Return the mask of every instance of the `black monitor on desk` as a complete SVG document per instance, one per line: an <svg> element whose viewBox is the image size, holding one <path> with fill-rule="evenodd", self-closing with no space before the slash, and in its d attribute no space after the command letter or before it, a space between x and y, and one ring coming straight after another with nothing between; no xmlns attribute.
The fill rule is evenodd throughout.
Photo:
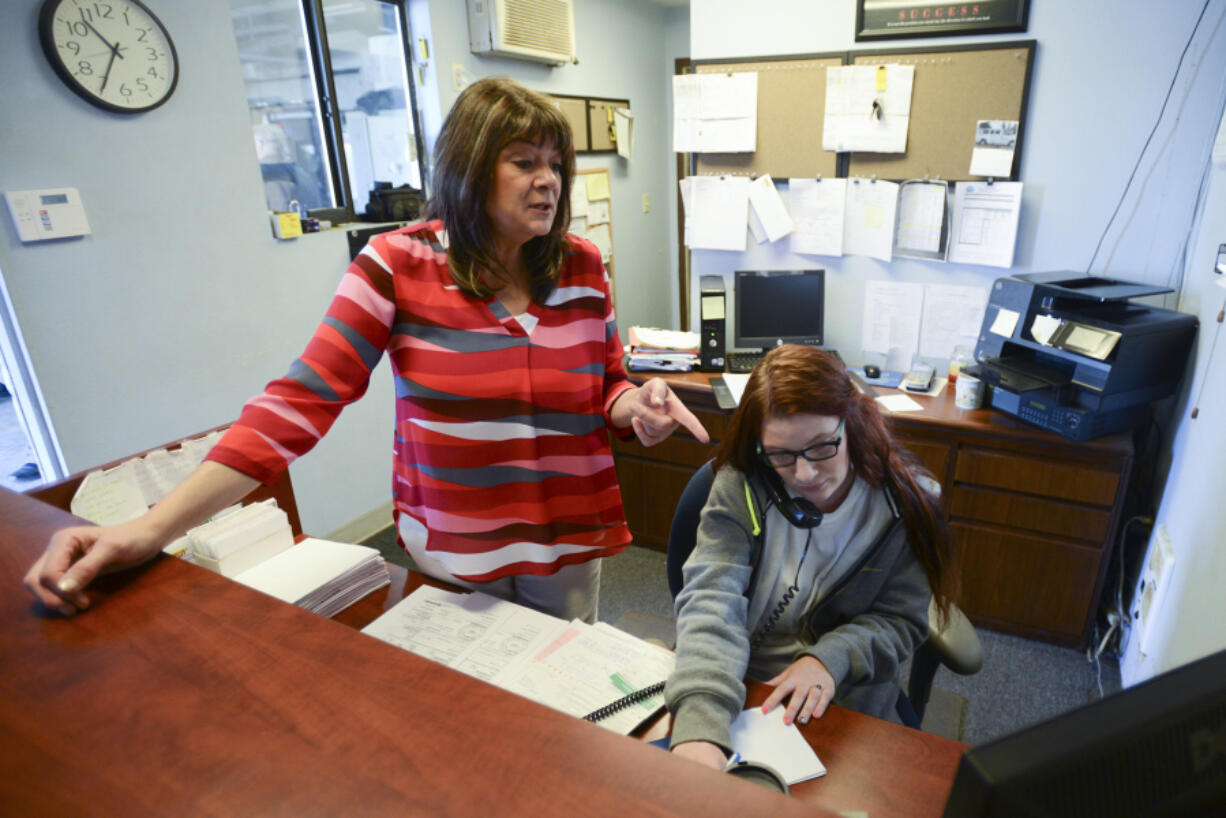
<svg viewBox="0 0 1226 818"><path fill-rule="evenodd" d="M824 305L824 270L736 271L734 284L735 312L734 342L737 349L766 350L784 343L793 343L819 346L823 345Z"/></svg>
<svg viewBox="0 0 1226 818"><path fill-rule="evenodd" d="M947 818L985 818L989 816L1137 816L1217 816L1226 803L1226 651L1221 651L1074 711L966 751L960 763L944 813Z"/></svg>

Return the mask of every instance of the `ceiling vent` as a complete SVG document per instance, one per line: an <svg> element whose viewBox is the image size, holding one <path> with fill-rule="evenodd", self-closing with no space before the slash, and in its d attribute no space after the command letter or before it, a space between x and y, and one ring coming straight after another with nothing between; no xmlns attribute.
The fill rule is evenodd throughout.
<svg viewBox="0 0 1226 818"><path fill-rule="evenodd" d="M480 55L494 55L560 65L574 60L574 27L573 0L467 0L471 52Z"/></svg>

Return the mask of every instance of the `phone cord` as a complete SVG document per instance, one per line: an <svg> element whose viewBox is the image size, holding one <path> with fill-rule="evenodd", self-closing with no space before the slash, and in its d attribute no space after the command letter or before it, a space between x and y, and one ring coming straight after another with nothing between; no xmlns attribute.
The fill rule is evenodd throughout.
<svg viewBox="0 0 1226 818"><path fill-rule="evenodd" d="M758 630L750 644L750 653L755 652L761 645L767 636L773 631L789 604L800 590L798 584L800 574L811 543L813 532L810 528L807 534L804 548L801 559L798 565L793 583L787 588L782 597L769 615L765 624Z"/></svg>

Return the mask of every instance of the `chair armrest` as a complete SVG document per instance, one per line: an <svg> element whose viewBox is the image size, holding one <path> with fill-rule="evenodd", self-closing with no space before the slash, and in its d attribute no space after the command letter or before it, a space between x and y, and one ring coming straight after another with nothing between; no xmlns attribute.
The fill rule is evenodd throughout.
<svg viewBox="0 0 1226 818"><path fill-rule="evenodd" d="M960 675L970 675L980 671L983 662L982 647L978 636L969 620L961 610L954 605L950 606L949 621L945 623L943 628L939 628L939 614L934 600L930 600L929 609L929 634L928 641L938 654L942 663L952 671Z"/></svg>

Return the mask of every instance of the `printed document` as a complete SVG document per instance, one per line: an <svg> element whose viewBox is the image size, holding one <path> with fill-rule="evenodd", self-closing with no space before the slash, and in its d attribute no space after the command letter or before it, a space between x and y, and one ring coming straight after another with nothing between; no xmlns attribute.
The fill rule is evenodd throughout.
<svg viewBox="0 0 1226 818"><path fill-rule="evenodd" d="M834 256L842 256L847 184L847 179L823 179L791 178L789 182L789 204L795 227L790 239L791 251L795 253Z"/></svg>
<svg viewBox="0 0 1226 818"><path fill-rule="evenodd" d="M846 254L867 255L887 262L891 261L899 184L882 180L852 179L847 189L843 250Z"/></svg>
<svg viewBox="0 0 1226 818"><path fill-rule="evenodd" d="M752 181L747 189L751 207L750 214L751 219L750 224L758 243L768 240L773 242L792 232L795 226L791 217L770 175L766 174Z"/></svg>
<svg viewBox="0 0 1226 818"><path fill-rule="evenodd" d="M900 256L943 261L945 257L947 184L943 181L909 180L900 185L899 195L897 229L894 242L894 254Z"/></svg>
<svg viewBox="0 0 1226 818"><path fill-rule="evenodd" d="M1019 219L1023 186L1022 182L958 182L955 187L952 226L948 257L950 263L974 264L1007 268L1012 267Z"/></svg>
<svg viewBox="0 0 1226 818"><path fill-rule="evenodd" d="M734 177L696 176L688 178L690 189L687 206L688 244L692 249L704 249L727 250L743 252L747 245L749 194L749 179L745 177Z"/></svg>
<svg viewBox="0 0 1226 818"><path fill-rule="evenodd" d="M674 105L674 151L679 152L752 152L756 150L757 96L757 72L737 72L733 73L679 75L673 76Z"/></svg>
<svg viewBox="0 0 1226 818"><path fill-rule="evenodd" d="M974 346L983 322L983 317L988 298L988 290L980 287L928 284L925 288L920 346L919 353L921 357L948 358L956 345Z"/></svg>
<svg viewBox="0 0 1226 818"><path fill-rule="evenodd" d="M883 354L890 358L904 361L902 369L908 366L918 349L919 331L924 295L924 285L916 283L900 283L874 280L866 283L862 327L861 351Z"/></svg>
<svg viewBox="0 0 1226 818"><path fill-rule="evenodd" d="M910 65L856 66L827 67L827 81L823 130L823 149L840 152L855 151L886 153L905 153L915 66Z"/></svg>

